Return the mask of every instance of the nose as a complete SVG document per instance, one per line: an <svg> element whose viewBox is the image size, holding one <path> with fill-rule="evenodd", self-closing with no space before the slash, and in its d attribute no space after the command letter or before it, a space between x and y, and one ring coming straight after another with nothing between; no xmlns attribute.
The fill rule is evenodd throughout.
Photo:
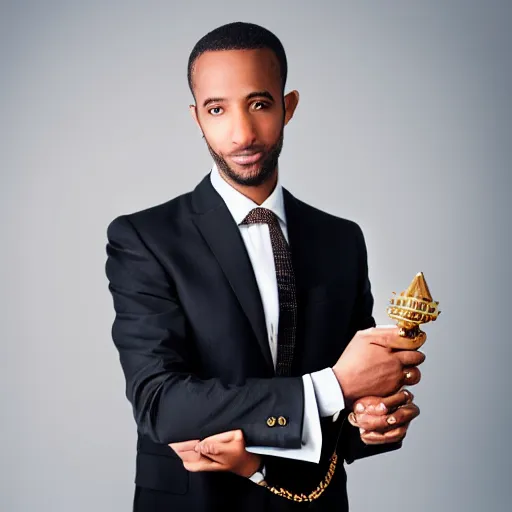
<svg viewBox="0 0 512 512"><path fill-rule="evenodd" d="M234 117L232 131L232 140L233 144L241 148L250 147L256 140L256 132L254 124L250 114L245 111L239 111Z"/></svg>

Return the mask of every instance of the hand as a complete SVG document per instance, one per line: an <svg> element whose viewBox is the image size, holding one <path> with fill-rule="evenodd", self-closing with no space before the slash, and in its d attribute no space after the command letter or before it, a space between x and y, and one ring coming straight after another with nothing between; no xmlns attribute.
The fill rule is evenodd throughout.
<svg viewBox="0 0 512 512"><path fill-rule="evenodd" d="M347 405L350 405L360 398L368 396L387 396L396 392L404 385L415 385L421 380L421 372L416 366L422 363L425 359L425 355L421 352L413 350L394 350L390 347L399 342L399 327L379 327L357 332L342 354L333 368L334 373L340 385Z"/></svg>
<svg viewBox="0 0 512 512"><path fill-rule="evenodd" d="M410 422L420 414L419 408L412 402L414 397L408 390L403 390L393 395L385 398L375 397L366 397L357 401L354 405L354 411L349 414L348 419L353 426L359 427L362 441L368 445L374 445L391 443L395 443L403 440L407 432Z"/></svg>
<svg viewBox="0 0 512 512"><path fill-rule="evenodd" d="M241 430L234 430L211 436L202 440L194 440L178 443L174 443L169 445L183 461L185 469L192 472L205 471L229 471L244 477L249 477L255 473L261 464L261 456L245 451L245 441Z"/></svg>

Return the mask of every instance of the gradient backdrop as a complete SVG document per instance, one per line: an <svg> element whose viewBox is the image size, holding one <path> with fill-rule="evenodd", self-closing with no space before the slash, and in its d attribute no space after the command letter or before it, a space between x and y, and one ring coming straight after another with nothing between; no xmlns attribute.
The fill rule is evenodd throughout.
<svg viewBox="0 0 512 512"><path fill-rule="evenodd" d="M283 183L299 198L335 214L357 220L366 234L377 322L387 323L385 309L390 292L404 289L418 270L422 270L443 312L438 322L428 327L424 379L414 390L422 414L411 428L401 451L348 466L351 511L496 512L508 509L512 496L510 364L512 360L510 329L512 289L510 264L512 125L512 1L263 1L257 2L87 1L9 1L0 2L0 165L1 401L0 510L7 512L124 512L131 509L135 450L135 428L116 351L110 337L113 309L104 274L106 227L115 216L157 204L193 188L209 170L210 158L187 109L191 99L186 82L186 62L194 43L208 31L229 21L252 21L270 28L282 39L290 61L288 89L298 88L302 99L294 119L287 128L281 166Z"/></svg>

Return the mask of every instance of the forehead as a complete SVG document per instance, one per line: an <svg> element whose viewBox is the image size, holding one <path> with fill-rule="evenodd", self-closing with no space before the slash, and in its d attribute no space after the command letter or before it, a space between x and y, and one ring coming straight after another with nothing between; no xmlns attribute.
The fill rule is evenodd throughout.
<svg viewBox="0 0 512 512"><path fill-rule="evenodd" d="M276 95L280 95L281 81L279 63L274 53L269 49L208 51L204 53L195 61L192 78L194 93L199 103L200 98L213 96L218 97L232 98L256 91L268 90Z"/></svg>

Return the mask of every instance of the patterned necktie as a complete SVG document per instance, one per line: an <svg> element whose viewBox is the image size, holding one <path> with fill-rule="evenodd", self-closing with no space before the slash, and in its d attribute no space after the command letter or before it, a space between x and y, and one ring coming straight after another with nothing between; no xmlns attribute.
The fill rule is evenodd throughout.
<svg viewBox="0 0 512 512"><path fill-rule="evenodd" d="M293 270L290 248L281 230L277 216L270 210L263 208L254 208L241 223L246 225L260 223L268 223L275 266L279 303L279 315L276 374L282 376L289 376L291 372L296 333L297 317L297 308L295 278Z"/></svg>

